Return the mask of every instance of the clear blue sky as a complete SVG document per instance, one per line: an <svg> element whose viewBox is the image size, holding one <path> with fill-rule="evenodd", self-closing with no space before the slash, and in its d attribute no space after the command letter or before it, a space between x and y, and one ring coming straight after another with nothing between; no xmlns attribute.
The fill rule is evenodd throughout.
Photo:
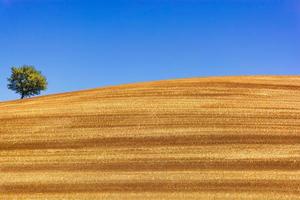
<svg viewBox="0 0 300 200"><path fill-rule="evenodd" d="M34 65L47 76L49 83L49 90L42 94L50 94L118 84L154 80L204 76L270 74L300 74L300 1L295 0L122 0L0 0L0 100L13 99L19 97L6 88L6 79L10 73L10 67L25 64Z"/></svg>

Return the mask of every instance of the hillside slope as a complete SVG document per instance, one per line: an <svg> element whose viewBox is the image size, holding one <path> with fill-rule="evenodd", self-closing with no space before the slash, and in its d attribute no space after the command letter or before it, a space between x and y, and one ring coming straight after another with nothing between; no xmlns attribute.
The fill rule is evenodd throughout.
<svg viewBox="0 0 300 200"><path fill-rule="evenodd" d="M0 199L177 199L300 199L300 76L256 76L252 77L219 77L186 79L133 84L82 91L0 103Z"/></svg>

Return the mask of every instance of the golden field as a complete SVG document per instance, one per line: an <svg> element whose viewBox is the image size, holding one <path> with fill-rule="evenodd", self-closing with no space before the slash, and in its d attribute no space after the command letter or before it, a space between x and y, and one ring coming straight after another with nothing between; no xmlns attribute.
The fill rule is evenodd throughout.
<svg viewBox="0 0 300 200"><path fill-rule="evenodd" d="M240 77L217 77L184 79L133 84L95 89L0 103L0 199L56 199L178 199L300 199L300 76L242 76Z"/></svg>

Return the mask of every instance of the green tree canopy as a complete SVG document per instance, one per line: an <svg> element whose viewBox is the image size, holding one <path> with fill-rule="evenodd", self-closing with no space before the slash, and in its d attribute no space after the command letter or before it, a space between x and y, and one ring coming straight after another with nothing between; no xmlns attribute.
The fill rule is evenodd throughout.
<svg viewBox="0 0 300 200"><path fill-rule="evenodd" d="M16 93L20 94L21 98L22 99L26 97L28 97L41 94L40 93L40 92L47 89L47 81L45 77L41 73L41 72L36 70L34 66L33 66L23 65L25 66L17 67L12 67L11 70L11 75L9 79L8 77L8 89L15 91Z"/></svg>

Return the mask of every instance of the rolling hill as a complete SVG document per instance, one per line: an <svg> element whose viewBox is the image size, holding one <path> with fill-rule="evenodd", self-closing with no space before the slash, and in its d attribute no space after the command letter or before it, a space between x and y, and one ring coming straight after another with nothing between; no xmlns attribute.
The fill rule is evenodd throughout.
<svg viewBox="0 0 300 200"><path fill-rule="evenodd" d="M217 77L184 79L131 84L33 98L0 103L0 199L142 199L300 199L300 76L242 76L238 77Z"/></svg>

